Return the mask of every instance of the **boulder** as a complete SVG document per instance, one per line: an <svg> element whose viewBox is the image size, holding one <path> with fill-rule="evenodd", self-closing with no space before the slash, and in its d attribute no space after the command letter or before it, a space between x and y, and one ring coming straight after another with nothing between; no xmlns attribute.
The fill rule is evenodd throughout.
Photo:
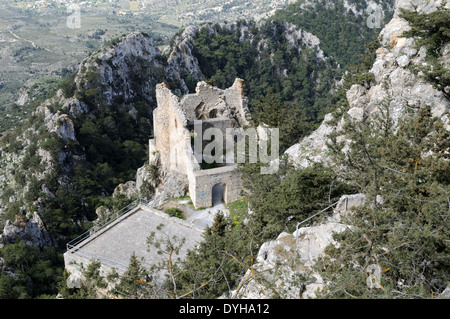
<svg viewBox="0 0 450 319"><path fill-rule="evenodd" d="M238 288L231 293L231 297L246 299L257 299L274 297L272 288L284 299L301 298L315 298L315 292L323 288L325 283L320 275L313 270L314 262L324 254L325 248L329 245L337 245L333 238L333 234L343 232L352 226L343 223L343 217L350 213L352 209L364 205L366 197L364 194L343 195L336 205L332 215L323 223L307 227L302 227L291 234L282 232L276 240L264 243L260 248L253 268L246 273Z"/></svg>
<svg viewBox="0 0 450 319"><path fill-rule="evenodd" d="M136 182L132 181L129 181L123 184L120 184L115 188L113 193L113 197L116 197L121 195L125 195L129 199L138 197L138 193L136 187Z"/></svg>
<svg viewBox="0 0 450 319"><path fill-rule="evenodd" d="M26 244L30 246L41 247L48 247L55 246L52 239L50 235L47 231L38 213L34 212L31 219L25 221L23 217L17 216L14 222L7 220L1 237L3 242L6 244L10 243L14 243L20 240Z"/></svg>

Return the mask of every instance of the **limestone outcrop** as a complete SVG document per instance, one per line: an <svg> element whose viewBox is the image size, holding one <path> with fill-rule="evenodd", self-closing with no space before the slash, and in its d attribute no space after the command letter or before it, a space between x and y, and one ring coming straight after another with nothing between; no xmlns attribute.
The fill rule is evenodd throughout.
<svg viewBox="0 0 450 319"><path fill-rule="evenodd" d="M194 37L199 32L200 28L193 26L189 26L178 36L173 39L174 43L170 49L171 51L168 60L168 65L166 69L166 76L172 81L176 81L180 83L180 87L175 89L174 93L179 96L190 91L182 77L187 74L191 77L194 83L205 79L200 69L199 62L192 52L193 48ZM208 24L203 27L209 28Z"/></svg>
<svg viewBox="0 0 450 319"><path fill-rule="evenodd" d="M132 181L127 181L129 182L119 184L114 190L113 194L113 198L119 196L123 195L127 198L136 198L139 196L138 195L136 187L136 182Z"/></svg>
<svg viewBox="0 0 450 319"><path fill-rule="evenodd" d="M376 60L371 69L374 79L369 87L354 85L345 93L350 107L345 113L355 120L364 121L378 113L381 103L388 103L394 125L407 114L408 107L419 108L431 106L433 115L441 119L446 127L450 129L448 114L450 102L442 93L409 69L409 65L420 65L426 62L426 51L424 47L417 48L413 39L401 37L402 33L410 28L406 20L399 17L402 8L427 13L434 11L443 3L439 0L426 1L422 0L397 0L394 17L380 33L382 46L377 51ZM282 232L276 240L265 243L261 247L254 267L247 272L237 289L226 297L243 298L272 298L275 290L280 298L315 298L315 292L323 288L325 284L320 275L312 270L316 258L322 255L326 246L338 244L333 240L333 233L345 231L350 226L345 224L345 216L351 212L351 208L363 205L366 197L362 194L342 197L335 208L333 215L321 223L313 226L300 228L292 234ZM293 164L299 168L307 167L317 162L330 166L334 165L327 146L329 133L342 130L344 118L334 119L332 114L328 114L318 129L288 149L285 153ZM444 65L448 65L450 51L447 44L442 51L442 60ZM445 8L450 8L448 2Z"/></svg>
<svg viewBox="0 0 450 319"><path fill-rule="evenodd" d="M161 53L154 43L152 38L145 34L136 32L129 35L118 44L101 52L94 59L90 56L84 65L87 69L98 67L100 79L105 88L102 92L107 104L111 105L120 101L124 104L130 104L131 100L138 95L145 100L149 101L153 100L152 92L154 92L155 80L152 73L163 70L163 65L157 58ZM95 65L96 61L101 61L97 66ZM139 85L134 84L139 80Z"/></svg>
<svg viewBox="0 0 450 319"><path fill-rule="evenodd" d="M23 217L16 216L16 218L14 222L7 220L6 224L3 230L3 234L0 236L0 240L5 244L14 243L18 241L22 241L26 244L30 246L41 247L45 247L54 246L55 244L50 235L45 229L45 227L38 213L34 212L31 218L25 221Z"/></svg>
<svg viewBox="0 0 450 319"><path fill-rule="evenodd" d="M59 111L54 113L50 111L48 107L44 105L40 105L36 110L37 113L44 113L44 122L49 132L54 132L65 142L76 141L75 133L75 129L72 121L70 117L66 114L62 113Z"/></svg>
<svg viewBox="0 0 450 319"><path fill-rule="evenodd" d="M402 33L410 29L407 21L400 17L401 9L412 10L415 6L419 12L428 13L433 11L441 4L440 0L427 1L419 0L410 1L404 0L397 0L394 16L381 32L380 36L382 45L377 51L376 60L369 72L375 77L369 88L358 84L353 85L346 93L349 108L346 112L350 117L361 121L374 116L379 110L380 105L388 102L390 111L394 124L407 114L408 108L420 108L431 105L433 115L442 119L446 127L450 130L450 124L447 112L450 110L450 102L441 91L435 89L433 85L412 72L409 68L412 65L420 65L425 63L426 51L424 47L417 48L413 38L401 38ZM318 129L298 143L289 148L286 152L292 163L298 167L306 167L316 162L321 162L328 166L332 164L327 145L329 134L334 131L340 132L343 124L343 119L334 119L332 114L328 114ZM443 50L442 61L448 61L450 57L450 51L447 45ZM445 7L450 8L450 4L448 2ZM333 124L338 120L338 125Z"/></svg>
<svg viewBox="0 0 450 319"><path fill-rule="evenodd" d="M347 230L350 226L345 223L346 214L351 214L352 209L365 204L365 195L359 194L342 196L333 211L332 215L322 223L307 227L301 227L293 233L281 233L276 240L264 243L260 248L253 268L247 272L236 290L232 291L227 298L251 299L264 299L276 297L284 299L315 298L315 292L323 288L325 283L319 273L314 271L313 267L317 258L323 255L326 246L338 244L333 240L333 234Z"/></svg>

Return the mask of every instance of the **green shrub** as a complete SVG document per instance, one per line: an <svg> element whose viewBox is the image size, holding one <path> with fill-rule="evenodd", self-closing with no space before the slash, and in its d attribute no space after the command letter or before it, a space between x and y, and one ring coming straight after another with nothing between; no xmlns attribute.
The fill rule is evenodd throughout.
<svg viewBox="0 0 450 319"><path fill-rule="evenodd" d="M172 217L176 217L182 219L184 219L183 211L182 211L179 209L174 207L170 207L170 208L165 210L165 213Z"/></svg>
<svg viewBox="0 0 450 319"><path fill-rule="evenodd" d="M76 73L72 73L63 80L62 80L58 86L58 88L62 90L63 95L65 98L69 98L73 96L75 92L76 88L76 84L74 80L76 75Z"/></svg>

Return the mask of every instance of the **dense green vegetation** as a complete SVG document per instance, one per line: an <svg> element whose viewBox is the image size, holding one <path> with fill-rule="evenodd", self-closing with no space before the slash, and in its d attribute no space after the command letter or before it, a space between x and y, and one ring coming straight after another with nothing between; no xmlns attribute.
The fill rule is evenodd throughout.
<svg viewBox="0 0 450 319"><path fill-rule="evenodd" d="M433 84L435 88L443 92L443 94L450 100L450 71L443 64L441 60L443 46L449 42L450 36L450 29L449 25L450 17L450 11L442 4L437 10L429 14L419 14L413 11L408 11L402 10L401 16L408 21L412 28L403 35L407 37L415 37L417 47L425 46L427 53L427 65L416 66L410 67L415 73L422 72L423 78Z"/></svg>
<svg viewBox="0 0 450 319"><path fill-rule="evenodd" d="M341 144L333 144L336 162L347 166L348 170L337 172L319 165L304 169L296 169L281 159L278 174L261 175L257 163L241 166L248 202L238 203L232 216L217 215L213 225L205 230L205 241L181 263L169 262L159 266L169 271L164 297L215 298L230 291L247 270L251 269L261 244L276 237L283 231L292 233L297 223L335 202L341 195L359 192L367 194L369 203L349 219L356 230L335 236L341 245L338 249L328 248L326 257L318 264L318 270L333 283L323 292L322 297L427 297L442 290L448 282L448 207L450 171L448 164L449 136L439 120L433 119L428 108L400 121L399 130L395 130L386 108L382 117L363 124L348 122L345 133L353 142L347 157L340 155ZM366 27L364 18L345 13L342 4L326 9L319 0L312 9L298 14L298 4L293 4L259 27L253 22L240 21L227 27L212 25L216 32L211 34L204 27L194 39L193 52L207 81L222 88L229 87L237 76L245 79L245 90L256 124L261 123L280 128L280 153L314 128L326 112L334 111L337 119L347 108L345 92L355 82L369 87L372 78L368 71L372 64L378 43L373 37L378 31ZM102 204L118 209L130 200L123 196L109 197L117 184L133 179L137 168L144 164L151 130L151 118L146 99L138 97L130 103L137 111L136 117L132 117L122 102L108 105L104 102L98 73L91 69L86 71L83 89L77 90L73 75L68 75L59 85L65 97L75 96L88 105L89 114L79 114L73 120L79 144L63 142L55 133L44 133L42 116L34 116L16 131L6 133L1 141L7 152L17 153L25 148L22 166L14 175L16 186L27 190L25 197L8 205L5 217L12 219L24 207L32 211L37 209L37 199L43 221L62 249L67 241L89 228L95 216L95 208ZM57 289L66 298L99 298L97 288L105 288L107 279L119 284L111 294L118 297L139 298L156 296L149 289L153 270L143 268L136 256L131 257L129 271L120 280L115 273L108 278L101 278L96 262L88 268L85 284L79 289L67 289L59 250L28 247L22 243L4 245L0 253L5 263L0 276L0 298L37 298L55 294ZM440 10L432 16L426 17L411 13L403 13L413 26L410 36L426 35L422 42L438 62L439 50L448 39L448 12ZM312 49L296 49L285 37L285 20L319 36L328 59L320 60ZM371 290L367 288L365 269L371 263L379 264L383 270L382 290ZM41 170L38 146L50 152L54 158L61 158L41 181L32 174ZM132 84L139 92L139 84L145 77L162 70L142 68L148 73L133 74ZM16 138L31 127L41 134L29 138L29 145L22 145ZM15 190L8 185L0 197L6 204ZM348 71L342 87L334 91L334 83L341 78L344 70ZM425 75L433 82L443 67L435 68ZM168 256L181 246L171 243L164 252ZM447 73L436 84L438 88L445 89ZM195 82L186 75L185 80L190 90L194 90ZM52 105L52 111L62 110L60 105ZM159 73L157 81L164 80L164 75ZM247 204L254 213L248 215ZM337 68L334 58L343 68ZM9 276L11 270L18 276ZM176 217L179 212L170 210ZM261 41L267 45L256 46Z"/></svg>
<svg viewBox="0 0 450 319"><path fill-rule="evenodd" d="M343 145L334 141L330 146L334 149L336 161L347 168L341 176L350 183L357 186L358 191L367 195L366 204L351 216L349 222L353 229L335 236L340 248L330 247L326 255L317 266L324 279L331 282L321 294L322 298L432 298L440 294L450 282L448 270L450 266L448 241L450 225L448 220L450 187L449 162L450 137L441 120L432 117L431 106L417 110L410 109L409 116L401 119L395 129L388 107L389 101L380 106L382 113L377 117L364 123L356 123L348 119L344 131L345 136L352 141L350 151L344 156L340 150ZM415 12L403 11L402 16L409 21L412 27L405 35L416 37L417 45L424 45L428 51L427 60L435 67L424 71L424 77L441 90L447 76L436 77L449 72L440 62L441 49L449 40L448 29L449 11L442 8L428 15ZM381 271L374 290L366 283L367 267L374 264Z"/></svg>
<svg viewBox="0 0 450 319"><path fill-rule="evenodd" d="M359 192L366 194L367 198L365 206L357 210L349 218L348 223L355 227L334 237L339 242L339 248L331 247L327 250L327 254L317 266L324 279L330 283L321 295L325 298L430 298L442 292L450 281L448 270L450 265L448 240L449 236L448 203L450 192L449 158L450 138L449 132L443 128L441 121L431 116L430 107L418 111L414 116L401 120L396 131L386 107L381 116L365 123L355 123L349 120L345 129L346 136L352 139L351 150L345 157L339 150L342 146L335 142L336 159L348 168L342 172L344 178L357 187ZM369 288L366 282L367 277L366 270L371 263L379 266L382 271L378 289Z"/></svg>
<svg viewBox="0 0 450 319"><path fill-rule="evenodd" d="M307 10L301 8L304 1L299 1L290 5L285 9L277 11L274 16L269 19L273 21L287 21L317 36L321 41L321 47L327 55L332 56L344 69L360 62L358 56L363 53L363 49L370 40L379 34L381 28L369 28L367 24L368 14L355 15L352 10L347 11L342 1L338 1L330 5L324 0L319 0L308 6ZM388 9L393 7L395 1L376 1L381 7L384 14L380 26L382 27L392 18L392 11ZM365 10L367 5L365 0L353 0L347 2L350 4L355 4L357 10Z"/></svg>
<svg viewBox="0 0 450 319"><path fill-rule="evenodd" d="M117 110L105 109L98 113L96 118L94 119L86 115L78 118L75 124L77 131L77 138L81 145L85 147L87 161L95 166L94 171L99 178L95 180L100 183L110 194L115 186L122 182L133 179L137 168L141 166L145 162L147 151L146 145L151 131L151 123L147 114L139 117L137 121L133 119L129 113L124 110Z"/></svg>
<svg viewBox="0 0 450 319"><path fill-rule="evenodd" d="M41 249L29 246L21 242L7 245L1 249L0 255L3 260L3 267L10 269L14 269L15 276L12 276L7 273L2 271L0 275L0 299L49 298L53 296L58 292L57 287L57 283L62 272L63 266L62 259L55 248L49 248Z"/></svg>
<svg viewBox="0 0 450 319"><path fill-rule="evenodd" d="M224 89L232 85L237 76L245 80L245 93L249 99L249 108L254 113L257 124L263 122L280 128L282 144L281 151L293 144L311 128L310 122L316 123L320 120L328 106L327 99L334 82L339 79L340 73L331 59L323 60L317 57L315 50L306 48L301 45L297 47L290 44L285 34L288 32L284 23L276 21L257 26L255 22L240 21L233 25L224 26L214 25L215 33L211 35L205 26L195 38L193 54L198 60L202 72L208 83ZM265 114L277 112L277 118L272 118ZM255 44L262 41L266 44L260 47ZM240 40L241 32L248 35ZM272 107L272 111L267 110Z"/></svg>

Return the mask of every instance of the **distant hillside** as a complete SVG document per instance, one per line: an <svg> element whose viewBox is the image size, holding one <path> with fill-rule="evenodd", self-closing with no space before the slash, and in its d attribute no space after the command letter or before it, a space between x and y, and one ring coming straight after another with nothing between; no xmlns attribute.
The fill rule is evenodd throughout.
<svg viewBox="0 0 450 319"><path fill-rule="evenodd" d="M378 37L380 31L384 26L393 16L395 0L380 0L374 1L360 0L340 1L318 0L314 1L304 0L289 5L286 9L277 11L270 19L289 22L316 35L322 42L321 46L326 54L334 57L344 69L359 62L359 55L364 53L364 46L374 38ZM379 19L379 24L372 25L368 20L372 17ZM377 4L379 12L375 10Z"/></svg>
<svg viewBox="0 0 450 319"><path fill-rule="evenodd" d="M64 76L68 70L72 71L88 53L99 48L118 36L141 30L151 35L158 46L165 45L180 28L204 22L214 22L233 21L237 19L258 19L269 15L276 9L282 8L292 1L286 0L271 1L267 0L248 1L236 0L231 1L211 0L203 1L193 0L143 1L137 0L129 1L125 0L76 2L80 3L80 23L79 28L68 27L68 20L74 11L65 7L73 1L46 1L44 6L40 2L0 0L0 133L16 125L36 106L36 100L42 101L50 96L55 87L56 82ZM36 92L35 87L39 87L41 92Z"/></svg>
<svg viewBox="0 0 450 319"><path fill-rule="evenodd" d="M343 70L339 68L333 56L321 48L327 44L314 34L282 20L271 19L266 22L241 21L236 23L206 24L181 30L171 41L169 49L162 53L149 35L139 32L114 39L82 61L76 72L69 74L58 84L54 84L54 93L49 92L46 100L38 100L28 105L35 108L30 118L22 125L5 133L1 140L1 165L5 173L2 179L2 209L10 219L20 211L29 212L46 208L49 216L74 211L76 215L61 217L65 235L76 233L84 218L95 218L94 209L102 198L110 195L117 184L133 179L137 168L145 163L147 148L147 141L152 133L152 111L155 107L154 88L156 83L164 82L179 95L187 94L199 80L205 80L219 87L228 87L236 76L245 79L245 92L248 97L255 120L280 127L282 150L297 142L299 138L311 131L334 102L335 85L341 78ZM71 188L71 206L60 212L62 201L58 199L58 189L64 193L75 184L80 188L76 193ZM48 226L54 224L56 234L62 233L53 216L50 220L43 220ZM285 13L285 20L296 15L292 10ZM341 37L352 38L352 34L341 30ZM42 201L44 193L53 195ZM334 20L346 19L341 14ZM44 205L51 198L51 205ZM82 202L82 210L77 209Z"/></svg>

